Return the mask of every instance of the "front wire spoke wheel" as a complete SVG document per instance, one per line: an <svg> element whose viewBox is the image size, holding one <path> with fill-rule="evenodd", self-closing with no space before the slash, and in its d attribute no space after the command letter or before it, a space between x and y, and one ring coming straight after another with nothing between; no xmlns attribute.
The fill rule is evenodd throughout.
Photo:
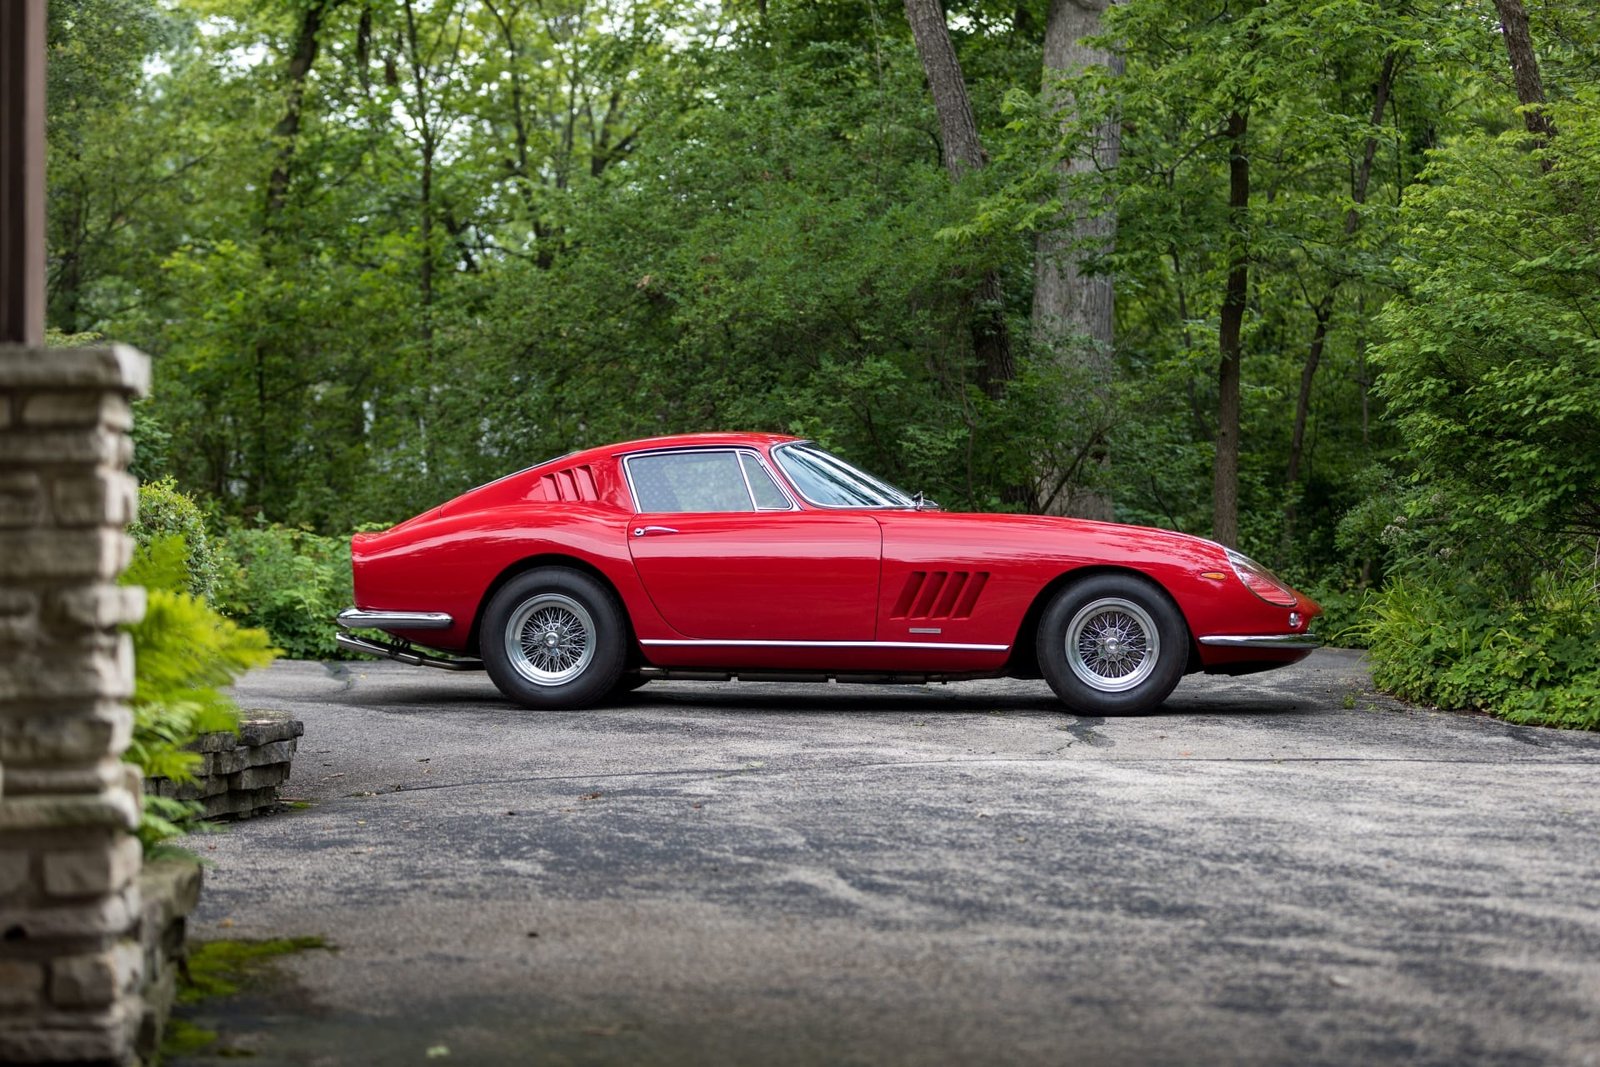
<svg viewBox="0 0 1600 1067"><path fill-rule="evenodd" d="M1117 597L1103 597L1084 605L1073 617L1066 629L1065 652L1069 667L1077 679L1094 690L1109 693L1123 692L1139 686L1153 673L1160 658L1161 648L1159 630L1148 613L1133 601Z"/></svg>
<svg viewBox="0 0 1600 1067"><path fill-rule="evenodd" d="M529 598L513 611L504 628L506 657L519 675L536 685L549 687L562 685L582 675L595 656L596 626L591 613L575 599L562 593L544 592Z"/></svg>

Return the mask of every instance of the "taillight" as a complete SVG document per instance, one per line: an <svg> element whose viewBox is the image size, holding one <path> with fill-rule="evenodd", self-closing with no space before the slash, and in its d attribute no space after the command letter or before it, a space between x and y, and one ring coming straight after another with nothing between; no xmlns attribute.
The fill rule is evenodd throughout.
<svg viewBox="0 0 1600 1067"><path fill-rule="evenodd" d="M1236 574L1247 588L1259 598L1270 604L1288 607L1297 604L1298 596L1294 590L1271 572L1243 555L1228 549L1227 556Z"/></svg>

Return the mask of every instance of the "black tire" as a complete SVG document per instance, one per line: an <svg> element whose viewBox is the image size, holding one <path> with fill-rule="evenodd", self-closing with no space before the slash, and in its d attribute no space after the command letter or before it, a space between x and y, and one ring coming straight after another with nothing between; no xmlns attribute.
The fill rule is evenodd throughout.
<svg viewBox="0 0 1600 1067"><path fill-rule="evenodd" d="M507 698L529 708L568 709L590 706L612 693L624 666L627 627L621 607L608 587L582 571L559 567L545 567L516 576L494 594L484 612L479 641L482 658L490 678Z"/></svg>
<svg viewBox="0 0 1600 1067"><path fill-rule="evenodd" d="M1040 670L1058 697L1074 712L1096 716L1145 714L1160 706L1184 674L1189 654L1189 632L1182 615L1169 596L1155 584L1130 574L1108 573L1084 577L1061 590L1047 606L1037 631L1036 648Z"/></svg>
<svg viewBox="0 0 1600 1067"><path fill-rule="evenodd" d="M646 685L651 680L636 673L632 674L624 673L613 688L613 694L620 695L634 691Z"/></svg>

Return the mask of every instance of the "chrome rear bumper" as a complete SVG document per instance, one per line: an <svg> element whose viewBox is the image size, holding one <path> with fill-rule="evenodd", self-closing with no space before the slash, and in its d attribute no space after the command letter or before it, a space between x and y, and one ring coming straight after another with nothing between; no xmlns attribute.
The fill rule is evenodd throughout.
<svg viewBox="0 0 1600 1067"><path fill-rule="evenodd" d="M1231 636L1225 635L1199 637L1199 644L1210 646L1238 648L1255 648L1281 650L1315 649L1321 647L1323 643L1321 637L1308 633Z"/></svg>
<svg viewBox="0 0 1600 1067"><path fill-rule="evenodd" d="M341 629L374 628L388 630L429 630L450 628L455 621L448 613L408 611L368 611L356 608L349 608L339 613L335 620Z"/></svg>
<svg viewBox="0 0 1600 1067"><path fill-rule="evenodd" d="M455 671L472 671L484 669L482 660L472 658L440 656L418 651L402 639L392 643L360 637L344 632L336 634L336 644L347 650L390 659L404 663ZM443 630L453 626L453 617L446 613L420 612L365 611L351 607L338 614L336 622L342 632L351 628L391 630Z"/></svg>

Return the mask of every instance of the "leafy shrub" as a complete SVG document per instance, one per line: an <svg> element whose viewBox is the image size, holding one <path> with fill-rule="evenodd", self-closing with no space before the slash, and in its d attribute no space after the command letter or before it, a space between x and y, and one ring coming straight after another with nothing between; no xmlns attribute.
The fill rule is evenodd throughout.
<svg viewBox="0 0 1600 1067"><path fill-rule="evenodd" d="M346 539L322 536L300 529L274 524L229 527L222 539L228 561L219 586L217 602L226 614L248 625L261 627L286 654L295 658L318 659L347 658L335 641L337 612L354 603L349 544Z"/></svg>
<svg viewBox="0 0 1600 1067"><path fill-rule="evenodd" d="M1600 729L1600 596L1592 569L1573 575L1540 577L1528 597L1489 605L1471 591L1453 588L1442 572L1428 577L1399 577L1371 599L1371 616L1363 631L1370 644L1374 681L1402 698L1449 707L1486 709L1514 722L1583 729ZM1469 583L1458 571L1457 580Z"/></svg>
<svg viewBox="0 0 1600 1067"><path fill-rule="evenodd" d="M146 587L148 607L143 621L128 627L135 650L134 726L131 744L124 758L150 776L162 776L178 781L190 780L201 757L185 748L202 733L237 728L236 705L220 690L249 668L264 666L277 655L264 631L242 628L221 616L205 600L189 591L194 575L188 564L194 555L179 534L157 537L139 546L122 582ZM146 799L139 835L147 851L163 840L179 834L198 815L199 804L151 796Z"/></svg>
<svg viewBox="0 0 1600 1067"><path fill-rule="evenodd" d="M169 477L139 486L138 519L129 529L138 544L147 548L156 540L175 535L181 538L184 551L183 565L186 575L182 589L209 601L213 599L222 567L206 529L204 516L193 498L178 489L174 479Z"/></svg>

